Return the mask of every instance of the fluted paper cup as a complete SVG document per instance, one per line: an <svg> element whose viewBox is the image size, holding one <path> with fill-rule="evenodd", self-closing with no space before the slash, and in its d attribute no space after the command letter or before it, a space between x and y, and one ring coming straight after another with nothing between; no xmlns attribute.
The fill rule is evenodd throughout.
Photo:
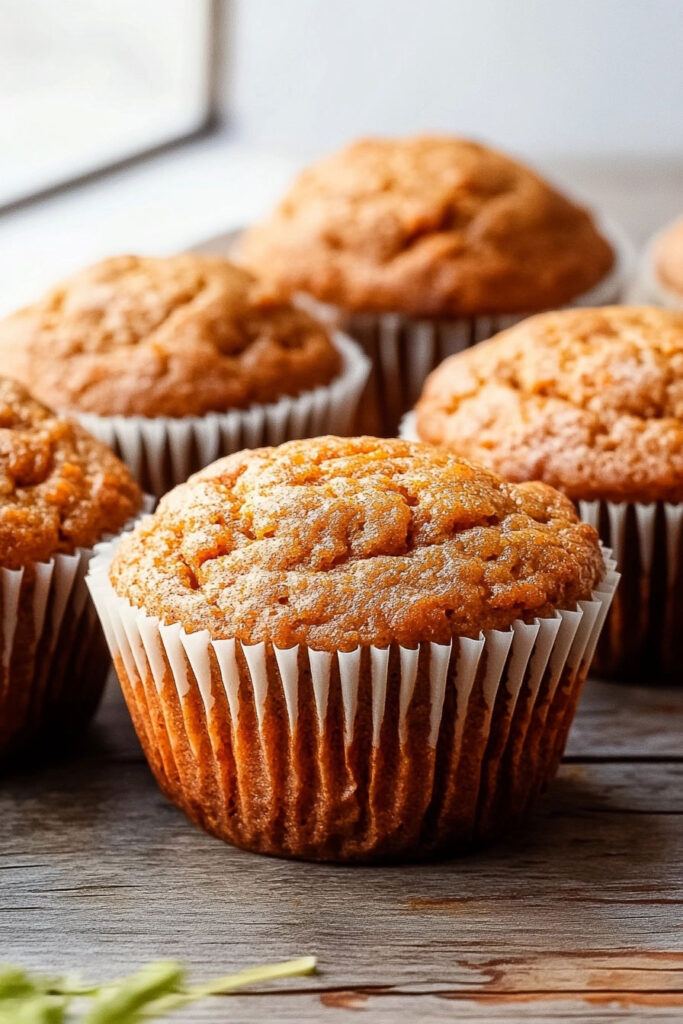
<svg viewBox="0 0 683 1024"><path fill-rule="evenodd" d="M351 430L358 403L370 371L369 361L355 342L337 330L331 338L342 358L342 369L339 375L327 385L293 396L286 396L271 404L253 405L247 409L178 418L164 417L76 415L89 432L109 444L130 468L144 489L159 497L193 473L221 457L248 448L279 444L288 440L325 434L347 435Z"/></svg>
<svg viewBox="0 0 683 1024"><path fill-rule="evenodd" d="M643 685L661 683L683 685L683 503L653 503L582 501L578 503L581 517L597 529L603 541L612 548L622 576L622 582L600 641L595 661L595 674L638 682Z"/></svg>
<svg viewBox="0 0 683 1024"><path fill-rule="evenodd" d="M383 436L395 436L402 415L416 404L428 374L445 358L472 346L521 321L532 313L448 318L413 318L396 312L380 314L371 313L347 314L335 307L321 307L327 310L326 317L357 340L370 359L372 370L368 384L368 400L363 402L359 411L358 431ZM623 297L632 271L633 253L631 244L619 227L605 221L599 221L599 230L610 241L615 253L615 263L608 275L590 290L575 298L566 308L608 305L620 301ZM314 307L321 316L320 303Z"/></svg>
<svg viewBox="0 0 683 1024"><path fill-rule="evenodd" d="M574 711L618 578L607 551L604 577L589 600L530 623L517 621L507 630L456 638L449 644L424 643L413 649L394 643L385 648L370 646L325 653L302 645L283 650L270 643L245 644L235 639L212 639L207 631L187 634L179 624L164 624L116 594L107 575L116 546L112 543L92 563L88 581L138 735L161 789L199 825L230 843L259 852L314 860L371 862L459 852L480 844L522 814L556 771Z"/></svg>
<svg viewBox="0 0 683 1024"><path fill-rule="evenodd" d="M18 569L0 568L0 759L22 754L37 741L62 744L79 732L93 715L101 696L110 663L106 643L85 583L85 576L94 551L89 548L79 548L72 554L57 553L47 561L28 563ZM150 511L154 501L145 498L145 511ZM136 520L132 519L123 529L130 529Z"/></svg>

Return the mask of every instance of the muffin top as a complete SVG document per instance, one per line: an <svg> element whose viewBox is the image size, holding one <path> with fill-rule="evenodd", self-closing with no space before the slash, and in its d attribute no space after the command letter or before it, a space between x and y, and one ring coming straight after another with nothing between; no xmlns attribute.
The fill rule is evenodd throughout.
<svg viewBox="0 0 683 1024"><path fill-rule="evenodd" d="M115 414L181 417L269 402L327 383L340 371L340 358L324 327L304 312L269 297L252 275L222 259L185 254L167 258L117 257L89 267L55 288L37 303L14 314L0 324L0 371L22 381L41 399L58 408L107 415Z"/></svg>
<svg viewBox="0 0 683 1024"><path fill-rule="evenodd" d="M305 169L270 218L250 230L239 243L239 260L271 280L287 294L303 292L351 311L397 311L416 316L440 316L527 312L563 305L601 281L615 260L610 245L600 236L589 214L569 201L528 168L495 151L471 141L447 137L419 137L407 139L365 139Z"/></svg>
<svg viewBox="0 0 683 1024"><path fill-rule="evenodd" d="M442 363L428 378L416 410L418 436L483 463L512 481L541 479L576 499L626 501L683 501L683 314L649 307L606 307L549 313L536 316Z"/></svg>
<svg viewBox="0 0 683 1024"><path fill-rule="evenodd" d="M270 641L287 648L301 642L319 650L352 650L358 645L449 641L454 634L476 636L481 629L506 628L518 617L546 616L589 595L604 571L596 531L578 520L569 500L540 483L514 485L441 449L394 439L323 437L238 453L214 463L165 496L156 512L120 543L109 573L116 592L166 623L180 622L188 632L207 629L215 639L235 637L247 643Z"/></svg>
<svg viewBox="0 0 683 1024"><path fill-rule="evenodd" d="M683 302L683 217L681 217L660 235L655 246L654 254L655 270L658 279L664 287L678 294Z"/></svg>
<svg viewBox="0 0 683 1024"><path fill-rule="evenodd" d="M0 567L16 569L32 561L45 561L58 552L72 553L78 547L91 547L109 533L116 533L141 507L142 497L138 486L127 468L106 445L91 436L77 424L60 417L32 398L20 384L0 376Z"/></svg>

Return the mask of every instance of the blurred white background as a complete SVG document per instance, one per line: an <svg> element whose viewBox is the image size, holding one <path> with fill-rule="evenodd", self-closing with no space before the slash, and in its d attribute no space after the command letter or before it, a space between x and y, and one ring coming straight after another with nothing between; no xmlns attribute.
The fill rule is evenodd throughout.
<svg viewBox="0 0 683 1024"><path fill-rule="evenodd" d="M206 55L211 25L205 0L91 0L13 0L1 0L0 5L0 142L3 160L0 181L0 203L41 189L107 162L115 161L198 128L203 121L207 74Z"/></svg>
<svg viewBox="0 0 683 1024"><path fill-rule="evenodd" d="M0 314L29 300L62 275L92 260L121 251L166 252L192 245L265 213L301 163L361 133L399 134L437 129L477 137L530 161L570 191L622 222L637 244L683 208L683 0L320 0L0 0ZM41 198L25 197L165 143L175 143L164 151Z"/></svg>
<svg viewBox="0 0 683 1024"><path fill-rule="evenodd" d="M532 156L565 153L575 155L677 155L683 154L683 3L679 0L325 0L239 0L235 22L234 109L239 130L249 140L288 151L318 151L362 132L398 133L438 128L493 140L503 147Z"/></svg>

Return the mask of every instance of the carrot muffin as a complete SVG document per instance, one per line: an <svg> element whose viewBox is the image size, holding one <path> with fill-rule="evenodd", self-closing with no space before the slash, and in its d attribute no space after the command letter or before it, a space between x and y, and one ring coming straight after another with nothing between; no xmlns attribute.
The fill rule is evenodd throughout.
<svg viewBox="0 0 683 1024"><path fill-rule="evenodd" d="M680 539L683 495L683 314L649 307L608 307L550 313L534 317L475 348L445 361L429 378L416 410L417 436L480 462L513 481L540 479L566 492L601 529L603 539L616 551L624 577L598 659L600 670L618 674L632 674L644 681L663 676L681 682L681 623L683 619L683 546Z"/></svg>
<svg viewBox="0 0 683 1024"><path fill-rule="evenodd" d="M268 409L289 395L289 415L299 414L296 426L305 434L312 412L310 395L325 387L332 416L335 405L330 385L343 377L350 359L348 341L340 347L322 324L287 302L274 300L252 275L222 259L186 254L166 258L118 257L90 266L58 286L36 303L0 322L0 371L22 381L39 399L72 413L87 414L86 425L108 440L117 442L123 456L148 442L147 461L156 469L163 458L169 459L167 478L184 459L153 444L149 437L160 438L148 424L165 424L173 436L166 447L188 447L186 475L205 462L204 449L214 441L209 461L225 449L229 423L206 422L207 414L241 410L242 434L254 424L243 410ZM199 434L182 439L173 421L180 421ZM112 435L112 421L104 418L127 418ZM267 438L267 414L257 443ZM307 396L301 409L293 396ZM276 413L277 424L287 428L280 412Z"/></svg>
<svg viewBox="0 0 683 1024"><path fill-rule="evenodd" d="M500 829L524 808L555 771L601 623L601 612L612 584L593 528L579 521L569 500L543 484L514 485L445 451L398 440L325 437L235 454L210 466L164 497L157 512L96 565L89 582L100 614L113 623L122 617L142 633L135 657L111 635L114 660L141 741L163 791L203 827L232 843L263 852L322 860L376 860L467 848Z"/></svg>
<svg viewBox="0 0 683 1024"><path fill-rule="evenodd" d="M23 749L40 735L60 742L88 719L97 705L106 674L106 647L83 583L92 547L107 536L118 533L141 508L142 496L129 471L105 445L90 436L78 425L60 417L34 399L18 383L0 377L0 756Z"/></svg>
<svg viewBox="0 0 683 1024"><path fill-rule="evenodd" d="M587 211L577 206L530 169L485 146L457 137L428 136L402 139L361 139L301 173L270 218L250 229L239 243L238 259L288 294L302 293L337 308L377 362L377 389L389 392L385 426L396 425L391 416L411 406L428 371L446 353L489 336L512 319L531 312L572 303L604 282L607 290L597 301L615 299L615 253ZM404 369L391 380L387 379L390 364ZM391 359L387 351L397 351L401 357Z"/></svg>

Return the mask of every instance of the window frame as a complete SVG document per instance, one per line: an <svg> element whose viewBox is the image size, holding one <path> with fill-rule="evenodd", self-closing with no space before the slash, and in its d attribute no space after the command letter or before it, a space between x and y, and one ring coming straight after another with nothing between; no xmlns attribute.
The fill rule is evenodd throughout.
<svg viewBox="0 0 683 1024"><path fill-rule="evenodd" d="M227 51L224 36L227 19L224 15L224 0L207 0L208 38L206 53L203 114L195 127L165 140L137 150L123 157L110 160L74 175L57 180L53 183L0 203L0 216L10 213L59 194L72 190L113 173L129 168L213 134L225 124L221 89L225 73L224 62Z"/></svg>

